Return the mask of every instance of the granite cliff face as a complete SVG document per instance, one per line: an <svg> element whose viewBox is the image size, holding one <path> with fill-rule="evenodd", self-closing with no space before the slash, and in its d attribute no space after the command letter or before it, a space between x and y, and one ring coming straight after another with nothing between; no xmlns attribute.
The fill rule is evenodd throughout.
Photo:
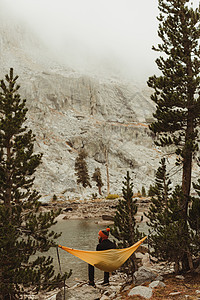
<svg viewBox="0 0 200 300"><path fill-rule="evenodd" d="M85 148L88 153L88 165L90 176L94 171L95 167L100 167L104 184L103 190L106 195L106 152L108 156L108 160L110 180L110 193L121 193L122 181L128 169L134 181L134 188L136 192L144 186L148 189L149 185L153 183L153 178L162 154L161 150L155 148L152 135L148 128L148 124L152 121L152 114L155 108L150 96L151 91L145 86L126 82L114 77L99 76L81 73L69 68L60 65L53 60L48 52L36 38L26 28L26 32L18 23L10 25L2 16L0 30L0 75L2 79L8 72L10 67L14 68L15 73L20 76L18 82L21 86L20 91L21 96L27 99L28 113L28 125L36 135L35 151L43 152L43 163L37 173L35 183L37 189L41 191L42 199L50 199L54 194L63 199L72 198L78 196L88 197L98 192L93 181L93 188L84 189L76 185L76 178L74 172L74 162L80 148ZM169 155L169 163L173 162L174 158Z"/></svg>

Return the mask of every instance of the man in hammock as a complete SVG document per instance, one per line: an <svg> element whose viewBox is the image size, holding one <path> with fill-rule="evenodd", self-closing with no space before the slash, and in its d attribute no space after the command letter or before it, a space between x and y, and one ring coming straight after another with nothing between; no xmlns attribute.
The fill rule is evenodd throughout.
<svg viewBox="0 0 200 300"><path fill-rule="evenodd" d="M109 234L110 230L110 228L107 228L106 231L104 231L100 230L98 234L99 234L98 238L99 242L96 248L96 251L99 251L111 249L115 249L116 247L116 245L108 239ZM94 277L94 266L93 266L89 264L88 266L89 280L89 285L94 286L95 288ZM104 280L103 285L109 285L109 272L104 272Z"/></svg>

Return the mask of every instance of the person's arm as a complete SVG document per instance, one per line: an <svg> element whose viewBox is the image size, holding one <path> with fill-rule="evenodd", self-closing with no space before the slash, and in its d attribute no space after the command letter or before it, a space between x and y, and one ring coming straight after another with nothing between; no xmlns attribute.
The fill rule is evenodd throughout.
<svg viewBox="0 0 200 300"><path fill-rule="evenodd" d="M105 246L103 242L101 243L99 243L96 248L96 251L100 251L108 249L106 248L105 247Z"/></svg>

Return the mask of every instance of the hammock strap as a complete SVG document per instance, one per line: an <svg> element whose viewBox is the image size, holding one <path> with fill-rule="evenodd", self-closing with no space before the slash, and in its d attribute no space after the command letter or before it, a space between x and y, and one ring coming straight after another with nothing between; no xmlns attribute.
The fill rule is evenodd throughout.
<svg viewBox="0 0 200 300"><path fill-rule="evenodd" d="M57 248L57 255L59 267L60 274L63 275L62 273L60 260L58 248L58 244L56 248ZM65 283L65 278L64 280L64 300L66 299L65 296L65 288L66 284Z"/></svg>
<svg viewBox="0 0 200 300"><path fill-rule="evenodd" d="M59 270L62 276L62 274L61 265L60 260L58 248L58 244L56 248L57 250L57 255L59 267Z"/></svg>

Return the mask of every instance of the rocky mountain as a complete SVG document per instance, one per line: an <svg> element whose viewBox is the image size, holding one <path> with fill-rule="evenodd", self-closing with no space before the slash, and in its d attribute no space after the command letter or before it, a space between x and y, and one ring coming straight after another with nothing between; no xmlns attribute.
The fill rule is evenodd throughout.
<svg viewBox="0 0 200 300"><path fill-rule="evenodd" d="M84 148L88 153L87 162L91 177L96 167L100 168L104 184L103 190L105 194L107 189L106 162L106 152L108 156L108 165L110 181L110 193L121 193L122 181L128 169L134 181L134 188L136 192L144 186L147 190L152 181L161 156L163 156L162 149L158 149L154 146L152 134L148 128L148 124L152 121L152 114L155 108L150 98L151 91L144 85L132 82L127 82L115 76L100 75L81 72L57 63L48 51L29 29L12 20L12 23L1 11L0 32L0 75L2 79L8 72L10 67L14 67L14 72L19 75L20 93L22 97L27 99L28 113L28 125L36 135L35 150L43 153L43 163L37 173L35 182L36 188L42 193L42 199L50 199L54 194L63 199L67 199L75 197L90 197L93 193L97 193L96 182L92 182L93 188L84 189L77 185L74 169L74 165L79 149ZM174 162L174 156L168 156L169 164Z"/></svg>

